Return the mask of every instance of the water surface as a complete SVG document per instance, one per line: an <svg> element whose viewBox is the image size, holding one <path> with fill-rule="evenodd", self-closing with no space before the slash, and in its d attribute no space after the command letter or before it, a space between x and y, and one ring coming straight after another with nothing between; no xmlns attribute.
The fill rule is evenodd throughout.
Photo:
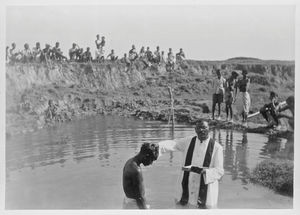
<svg viewBox="0 0 300 215"><path fill-rule="evenodd" d="M168 124L155 121L143 121L126 118L107 116L98 116L65 124L52 128L40 130L36 132L12 137L6 142L6 209L121 209L124 195L122 187L122 170L125 162L139 151L140 144L145 141L154 142L162 140L182 137L195 134L192 126L177 125L173 133ZM229 130L212 130L211 135L224 147L224 164L225 174L220 182L219 201L219 208L292 208L292 199L275 193L265 188L249 184L249 173L260 161L272 157L279 157L293 160L293 144L282 138L272 139L265 135L245 133ZM174 208L174 189L181 159L179 152L174 152L163 155L150 167L143 167L143 172L146 189L146 197L152 208L165 208L170 209Z"/></svg>

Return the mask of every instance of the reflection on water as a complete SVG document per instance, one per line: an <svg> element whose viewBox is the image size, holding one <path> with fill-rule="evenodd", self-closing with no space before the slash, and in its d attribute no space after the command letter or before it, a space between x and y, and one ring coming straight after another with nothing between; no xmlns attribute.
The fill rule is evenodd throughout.
<svg viewBox="0 0 300 215"><path fill-rule="evenodd" d="M123 196L120 178L123 166L127 159L131 157L139 151L139 146L143 141L156 142L162 140L182 137L194 134L194 128L190 126L176 126L174 133L166 124L159 122L148 122L125 118L105 116L107 117L96 117L78 121L29 134L16 136L8 140L6 144L6 176L7 180L6 195L6 204L8 208L38 208L33 192L39 193L48 192L46 189L62 189L55 198L59 201L66 197L63 193L67 186L83 187L78 193L86 192L88 188L98 199L106 198L106 202L99 203L99 201L93 205L82 205L82 199L78 207L107 208L119 208L114 205L115 196ZM244 133L231 130L213 130L210 135L224 147L224 163L225 175L230 176L232 180L239 180L242 185L247 184L250 172L261 160L272 157L286 158L293 160L293 143L281 138L271 138L265 135ZM161 168L171 168L169 174L174 173L180 163L180 158L175 152L162 157L155 162L155 166ZM47 181L47 188L41 186L36 188L32 180L33 176L43 185L45 180L51 178L51 182ZM80 179L70 186L61 182L77 175ZM100 182L87 188L86 183L94 183L95 177ZM29 190L23 192L15 188L18 185ZM155 180L155 176L161 172L151 171L151 177ZM168 181L161 181L167 188L172 189ZM68 201L75 202L80 196L74 196ZM109 192L102 192L111 189L116 189L117 194ZM75 204L69 203L69 207L76 209ZM20 203L25 199L30 199L25 203ZM60 204L57 208L64 208ZM50 208L46 203L45 208ZM56 208L52 201L52 207ZM54 175L50 173L53 169ZM61 174L60 169L64 170ZM20 199L19 203L17 195Z"/></svg>

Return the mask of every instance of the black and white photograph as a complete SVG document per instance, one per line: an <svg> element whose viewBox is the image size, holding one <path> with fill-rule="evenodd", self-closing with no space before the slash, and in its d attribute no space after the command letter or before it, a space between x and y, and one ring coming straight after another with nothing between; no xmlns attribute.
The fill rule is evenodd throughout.
<svg viewBox="0 0 300 215"><path fill-rule="evenodd" d="M116 211L128 214L150 210L154 213L210 213L227 214L229 208L241 213L248 211L285 214L296 214L297 204L294 199L300 194L295 181L298 175L294 136L298 123L295 117L297 90L296 72L299 68L296 63L299 25L299 6L294 1L271 3L226 4L219 1L212 3L197 1L156 2L118 1L114 3L106 1L84 1L49 3L38 1L12 2L6 1L2 6L1 14L3 27L1 32L2 56L1 92L3 125L1 143L1 196L3 213L28 211L53 212L60 214L72 210L83 212L87 210L97 214Z"/></svg>

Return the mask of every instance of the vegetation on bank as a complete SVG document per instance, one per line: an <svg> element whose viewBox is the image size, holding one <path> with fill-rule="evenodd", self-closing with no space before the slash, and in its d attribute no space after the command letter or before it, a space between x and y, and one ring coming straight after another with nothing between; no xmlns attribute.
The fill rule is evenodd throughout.
<svg viewBox="0 0 300 215"><path fill-rule="evenodd" d="M251 182L259 184L267 187L277 192L291 196L293 196L293 176L294 170L293 172L294 166L293 161L288 160L274 159L269 159L263 161L257 165L251 173L250 178Z"/></svg>

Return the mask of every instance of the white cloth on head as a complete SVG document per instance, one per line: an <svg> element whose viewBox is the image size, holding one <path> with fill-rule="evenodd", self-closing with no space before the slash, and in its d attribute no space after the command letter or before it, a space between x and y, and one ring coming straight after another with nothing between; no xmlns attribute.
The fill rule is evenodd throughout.
<svg viewBox="0 0 300 215"><path fill-rule="evenodd" d="M206 206L210 208L214 208L217 206L218 198L218 181L222 177L224 173L223 164L223 147L219 143L215 142L210 165L208 169L206 169L206 174L204 174L204 178L205 182L208 186ZM190 136L184 138L172 140L168 140L159 142L159 155L171 151L178 151L182 152L182 166L184 166L187 152L191 141L194 136ZM192 159L191 165L197 167L202 168L203 163L209 141L209 138L201 143L197 137L196 141ZM190 171L189 182L189 204L197 206L197 203L200 185L201 175ZM176 195L176 199L178 202L181 198L182 192L182 188L181 184L183 177L184 172L180 170L180 175L179 179L177 183Z"/></svg>

